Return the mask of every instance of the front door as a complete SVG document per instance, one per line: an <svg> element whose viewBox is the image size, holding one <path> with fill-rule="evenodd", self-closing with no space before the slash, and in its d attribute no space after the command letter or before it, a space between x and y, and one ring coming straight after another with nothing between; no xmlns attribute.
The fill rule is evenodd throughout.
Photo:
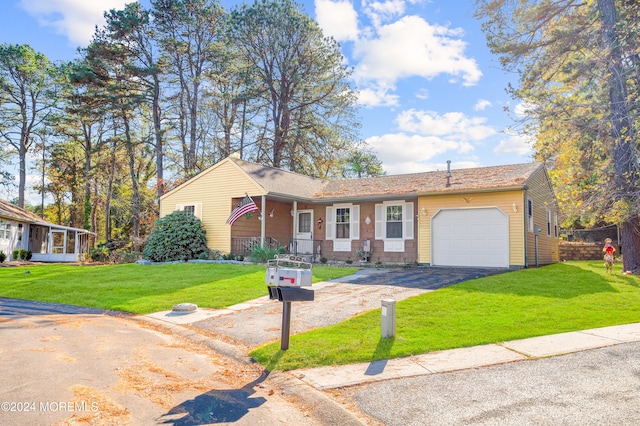
<svg viewBox="0 0 640 426"><path fill-rule="evenodd" d="M313 210L299 210L297 213L297 226L295 238L295 254L313 254Z"/></svg>

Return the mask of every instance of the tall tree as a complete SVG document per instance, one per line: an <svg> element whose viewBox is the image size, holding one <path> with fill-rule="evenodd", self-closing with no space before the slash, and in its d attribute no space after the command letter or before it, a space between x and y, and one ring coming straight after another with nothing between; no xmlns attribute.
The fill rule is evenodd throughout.
<svg viewBox="0 0 640 426"><path fill-rule="evenodd" d="M204 167L198 160L198 144L204 143L198 132L203 84L207 73L218 59L219 41L219 30L223 16L223 10L217 1L205 0L152 0L154 22L160 43L167 61L169 81L175 82L177 88L172 97L176 105L175 109L177 114L176 124L181 145L183 173L189 177Z"/></svg>
<svg viewBox="0 0 640 426"><path fill-rule="evenodd" d="M630 35L638 30L636 2L601 0L584 2L576 0L537 1L479 0L477 16L481 18L490 48L500 55L501 63L509 69L519 71L520 86L512 89L512 94L527 103L529 113L535 120L528 128L537 135L538 158L552 162L552 175L557 184L563 180L570 185L572 203L593 219L614 221L621 225L624 269L635 271L640 270L640 236L637 217L640 207L638 172L637 114L639 105L630 94L638 92L637 37ZM620 16L626 18L627 27L619 22Z"/></svg>
<svg viewBox="0 0 640 426"><path fill-rule="evenodd" d="M245 4L232 11L229 17L228 35L246 63L250 64L254 79L264 90L264 98L269 107L269 114L264 123L271 127L267 137L270 142L268 160L275 167L287 166L297 172L304 161L297 157L300 153L310 156L322 156L324 150L310 147L313 143L323 144L323 137L332 132L335 140L348 140L340 130L338 117L345 123L354 123L355 96L348 82L350 69L346 67L338 45L333 39L324 37L320 28L310 17L303 13L301 6L289 0L257 0L252 5ZM265 146L261 152L268 153Z"/></svg>
<svg viewBox="0 0 640 426"><path fill-rule="evenodd" d="M19 157L18 205L24 208L26 179L26 164L27 156L33 144L32 134L43 122L55 101L54 91L56 87L55 83L56 67L43 55L27 45L20 45L0 44L0 144L8 144Z"/></svg>
<svg viewBox="0 0 640 426"><path fill-rule="evenodd" d="M146 100L149 104L153 125L154 145L156 164L156 183L158 201L164 192L164 165L163 161L164 131L162 127L161 80L163 69L163 62L155 41L156 35L154 26L150 22L150 12L143 9L139 2L126 4L124 10L111 10L105 14L106 21L105 34L114 43L118 43L127 57L127 63L132 73L140 79Z"/></svg>

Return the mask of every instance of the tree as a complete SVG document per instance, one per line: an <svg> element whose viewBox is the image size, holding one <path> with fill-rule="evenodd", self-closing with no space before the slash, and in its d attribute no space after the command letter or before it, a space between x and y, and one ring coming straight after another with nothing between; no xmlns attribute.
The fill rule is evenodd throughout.
<svg viewBox="0 0 640 426"><path fill-rule="evenodd" d="M20 45L0 44L0 144L8 144L18 156L19 162L18 206L24 207L26 179L26 160L33 143L32 133L41 125L55 102L55 83L56 69L43 54L37 52L28 45Z"/></svg>
<svg viewBox="0 0 640 426"><path fill-rule="evenodd" d="M252 80L263 89L260 93L268 107L268 115L264 120L265 127L271 126L265 135L269 144L257 148L256 160L278 167L286 166L293 171L300 171L315 159L320 159L326 152L327 140L353 142L352 135L344 130L354 127L355 95L347 81L351 71L346 67L338 45L333 39L324 37L318 25L301 11L301 6L289 0L258 0L250 5L244 4L231 12L228 21L228 36L245 62L251 66Z"/></svg>
<svg viewBox="0 0 640 426"><path fill-rule="evenodd" d="M638 185L637 124L634 119L638 111L639 69L637 52L638 6L633 2L559 0L554 2L525 0L515 2L503 0L480 0L476 16L484 19L483 26L491 50L499 55L503 66L520 74L519 87L510 89L513 95L526 103L532 122L525 125L524 130L536 135L537 158L551 163L551 176L565 203L572 218L579 218L591 223L604 220L618 223L622 228L623 263L626 270L638 270L640 266L640 240L637 216L640 209ZM627 27L617 20L623 16ZM618 13L616 6L621 7L622 13Z"/></svg>
<svg viewBox="0 0 640 426"><path fill-rule="evenodd" d="M181 145L183 173L190 177L205 167L198 162L198 143L204 143L198 132L201 106L202 84L207 73L218 59L219 41L219 30L224 11L217 1L201 0L152 0L154 23L163 52L166 58L170 82L176 83L177 87L171 98L175 102L176 124Z"/></svg>
<svg viewBox="0 0 640 426"><path fill-rule="evenodd" d="M164 191L164 165L163 160L164 132L162 128L161 83L161 74L163 70L163 61L160 57L155 41L155 31L150 22L150 12L142 9L141 5L137 2L126 5L124 10L112 10L105 14L106 21L105 36L109 38L123 49L123 54L127 56L127 63L134 75L140 79L146 100L149 104L153 123L154 146L156 163L156 184L158 202Z"/></svg>

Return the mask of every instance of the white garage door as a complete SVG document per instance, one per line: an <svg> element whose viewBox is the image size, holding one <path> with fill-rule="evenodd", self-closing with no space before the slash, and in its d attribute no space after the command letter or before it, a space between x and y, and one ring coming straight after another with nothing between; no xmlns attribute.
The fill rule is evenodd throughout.
<svg viewBox="0 0 640 426"><path fill-rule="evenodd" d="M431 225L432 233L432 265L439 266L499 267L509 267L509 250L508 217L497 208L483 208L481 209L463 209L441 210L433 217Z"/></svg>

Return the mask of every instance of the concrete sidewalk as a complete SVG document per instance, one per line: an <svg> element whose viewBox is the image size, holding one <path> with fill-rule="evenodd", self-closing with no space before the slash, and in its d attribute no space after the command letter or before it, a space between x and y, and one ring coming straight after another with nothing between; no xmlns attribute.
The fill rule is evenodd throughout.
<svg viewBox="0 0 640 426"><path fill-rule="evenodd" d="M317 389L324 390L394 379L462 370L494 365L517 361L532 360L610 346L625 343L640 341L640 323L623 325L516 340L502 343L434 352L410 357L347 365L295 370L290 372L301 380Z"/></svg>

